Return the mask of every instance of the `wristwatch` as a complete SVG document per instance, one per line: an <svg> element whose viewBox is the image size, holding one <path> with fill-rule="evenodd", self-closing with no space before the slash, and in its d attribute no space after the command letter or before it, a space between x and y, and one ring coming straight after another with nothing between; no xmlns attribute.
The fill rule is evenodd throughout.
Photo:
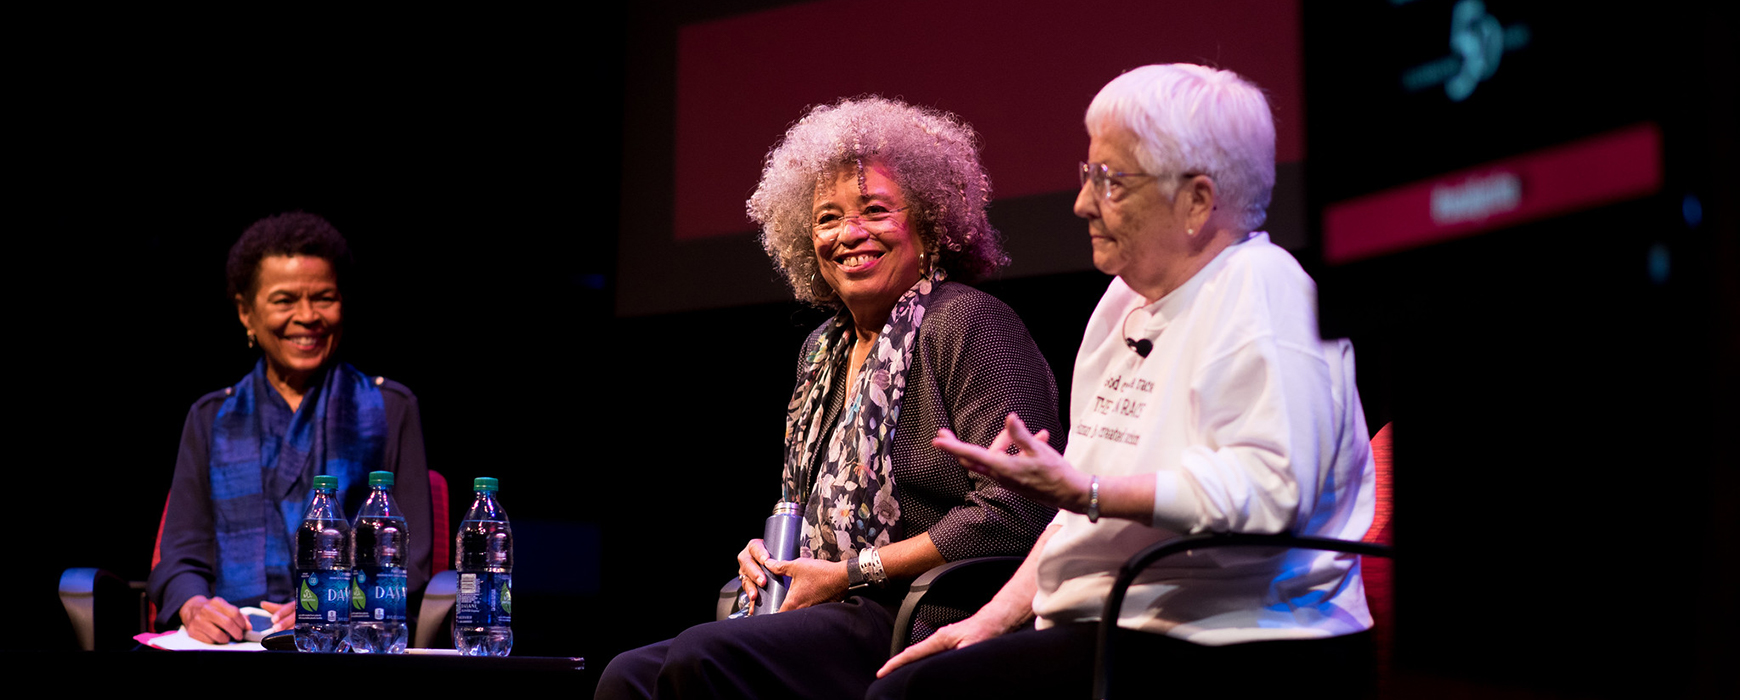
<svg viewBox="0 0 1740 700"><path fill-rule="evenodd" d="M855 592L868 587L869 583L866 579L857 557L844 561L846 569L848 582L848 593Z"/></svg>

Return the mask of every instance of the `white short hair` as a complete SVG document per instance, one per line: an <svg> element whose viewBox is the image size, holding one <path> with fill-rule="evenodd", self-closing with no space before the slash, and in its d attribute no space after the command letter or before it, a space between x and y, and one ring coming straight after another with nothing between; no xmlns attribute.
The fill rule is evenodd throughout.
<svg viewBox="0 0 1740 700"><path fill-rule="evenodd" d="M1103 87L1087 109L1085 121L1090 136L1099 137L1110 128L1123 127L1137 138L1136 158L1147 173L1166 176L1196 173L1208 174L1217 184L1222 206L1235 215L1234 223L1247 231L1259 228L1265 220L1275 180L1275 132L1271 110L1260 88L1235 73L1191 64L1145 65L1122 74ZM1163 188L1174 194L1180 181L1174 177L1162 177Z"/></svg>

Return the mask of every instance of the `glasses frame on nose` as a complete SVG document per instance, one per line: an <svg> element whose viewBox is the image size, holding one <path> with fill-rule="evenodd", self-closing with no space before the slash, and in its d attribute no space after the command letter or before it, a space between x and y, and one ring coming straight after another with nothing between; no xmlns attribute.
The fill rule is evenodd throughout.
<svg viewBox="0 0 1740 700"><path fill-rule="evenodd" d="M1116 182L1116 178L1131 178L1138 177L1157 178L1165 176L1138 172L1124 172L1112 171L1106 164L1081 162L1078 165L1079 187L1084 187L1091 181L1104 201L1113 202L1110 186ZM1176 176L1183 179L1190 179L1207 173L1189 171Z"/></svg>
<svg viewBox="0 0 1740 700"><path fill-rule="evenodd" d="M824 224L820 223L812 225L812 238L825 244L836 240L841 233L845 231L848 225L855 224L874 235L886 232L895 228L889 224L896 215L906 212L910 207L904 206L877 212L859 212L855 214L843 214L838 218Z"/></svg>
<svg viewBox="0 0 1740 700"><path fill-rule="evenodd" d="M1153 174L1138 172L1121 172L1111 170L1109 166L1102 163L1079 162L1078 167L1078 173L1079 187L1085 187L1091 182L1102 199L1108 202L1112 201L1110 186L1115 183L1117 178L1131 178L1140 177L1155 178L1161 176Z"/></svg>

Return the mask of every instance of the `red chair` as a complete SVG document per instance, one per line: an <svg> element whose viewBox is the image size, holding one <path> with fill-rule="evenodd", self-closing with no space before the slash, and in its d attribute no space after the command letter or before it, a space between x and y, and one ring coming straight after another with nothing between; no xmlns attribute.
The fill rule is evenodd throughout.
<svg viewBox="0 0 1740 700"><path fill-rule="evenodd" d="M1362 558L1361 566L1367 603L1374 621L1372 632L1375 651L1375 661L1379 669L1391 669L1394 644L1394 606L1393 561L1389 556ZM1393 424L1386 424L1371 440L1375 477L1375 502L1373 522L1362 541L1393 548L1392 448L1391 435ZM1379 696L1389 697L1388 679L1387 674L1379 674Z"/></svg>
<svg viewBox="0 0 1740 700"><path fill-rule="evenodd" d="M432 520L433 551L431 575L451 569L452 559L453 532L450 528L449 499L448 483L444 476L433 470L428 470Z"/></svg>
<svg viewBox="0 0 1740 700"><path fill-rule="evenodd" d="M444 640L451 642L447 619L455 603L457 590L457 575L452 569L452 550L455 534L451 528L448 509L449 495L447 480L432 469L430 473L430 494L433 507L432 527L434 538L432 576L423 592L417 615L417 625L410 645L414 648L433 648Z"/></svg>

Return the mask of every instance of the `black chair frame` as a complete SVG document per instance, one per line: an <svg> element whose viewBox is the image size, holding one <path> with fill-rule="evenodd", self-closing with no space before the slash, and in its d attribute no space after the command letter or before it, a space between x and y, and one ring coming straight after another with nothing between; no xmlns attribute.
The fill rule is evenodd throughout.
<svg viewBox="0 0 1740 700"><path fill-rule="evenodd" d="M1173 555L1194 550L1230 547L1263 547L1330 551L1380 557L1393 558L1393 549L1388 546L1364 542L1278 534L1212 533L1187 536L1149 546L1128 559L1122 567L1108 596L1099 625L1096 652L1093 698L1107 700L1113 675L1111 656L1112 637L1128 589L1139 574L1155 562Z"/></svg>

